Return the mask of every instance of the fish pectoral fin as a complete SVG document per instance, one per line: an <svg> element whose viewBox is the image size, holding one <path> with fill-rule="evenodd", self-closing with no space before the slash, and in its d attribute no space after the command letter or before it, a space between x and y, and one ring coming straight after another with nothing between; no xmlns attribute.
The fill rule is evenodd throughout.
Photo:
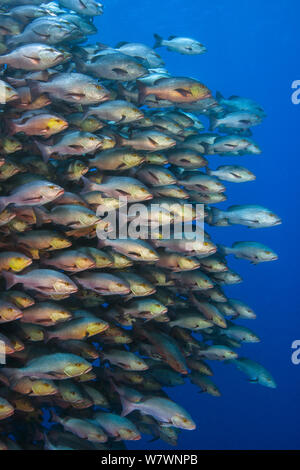
<svg viewBox="0 0 300 470"><path fill-rule="evenodd" d="M112 71L119 75L128 75L128 72L126 70L116 67L117 68L113 68Z"/></svg>
<svg viewBox="0 0 300 470"><path fill-rule="evenodd" d="M180 94L185 97L191 96L192 95L191 91L181 88L178 88L174 90L176 91Z"/></svg>
<svg viewBox="0 0 300 470"><path fill-rule="evenodd" d="M72 144L68 146L69 148L80 151L85 149L84 148L82 145L76 144Z"/></svg>
<svg viewBox="0 0 300 470"><path fill-rule="evenodd" d="M119 124L126 120L126 115L123 114L119 120L115 122L118 124Z"/></svg>
<svg viewBox="0 0 300 470"><path fill-rule="evenodd" d="M38 196L36 197L24 199L24 201L29 202L29 201L35 203L33 202L38 202L43 198L40 196Z"/></svg>
<svg viewBox="0 0 300 470"><path fill-rule="evenodd" d="M48 34L43 34L39 32L34 29L32 31L37 35L42 38L47 39L50 37Z"/></svg>
<svg viewBox="0 0 300 470"><path fill-rule="evenodd" d="M84 94L74 93L68 93L67 95L66 93L66 98L71 98L75 100L79 100L78 101L86 96Z"/></svg>
<svg viewBox="0 0 300 470"><path fill-rule="evenodd" d="M40 59L35 57L32 57L24 55L24 57L28 58L29 59L34 63L37 65L40 63Z"/></svg>
<svg viewBox="0 0 300 470"><path fill-rule="evenodd" d="M148 137L148 141L154 146L156 147L158 145L156 141L150 137Z"/></svg>
<svg viewBox="0 0 300 470"><path fill-rule="evenodd" d="M258 378L252 378L248 380L250 383L255 384L259 382Z"/></svg>

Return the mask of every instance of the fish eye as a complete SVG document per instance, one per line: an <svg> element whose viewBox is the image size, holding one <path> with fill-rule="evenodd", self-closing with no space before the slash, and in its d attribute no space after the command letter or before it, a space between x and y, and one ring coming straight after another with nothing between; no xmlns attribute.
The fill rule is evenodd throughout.
<svg viewBox="0 0 300 470"><path fill-rule="evenodd" d="M123 284L119 283L116 283L116 286L121 288L122 286L123 288Z"/></svg>
<svg viewBox="0 0 300 470"><path fill-rule="evenodd" d="M49 188L51 189L55 189L57 187L54 185L50 185Z"/></svg>
<svg viewBox="0 0 300 470"><path fill-rule="evenodd" d="M265 251L265 254L270 255L272 253L269 251Z"/></svg>
<svg viewBox="0 0 300 470"><path fill-rule="evenodd" d="M95 86L97 90L102 90L102 86L98 85Z"/></svg>
<svg viewBox="0 0 300 470"><path fill-rule="evenodd" d="M208 242L204 242L203 244L205 247L209 246L209 243Z"/></svg>
<svg viewBox="0 0 300 470"><path fill-rule="evenodd" d="M80 363L75 363L75 365L74 363L75 367L80 367L83 365Z"/></svg>

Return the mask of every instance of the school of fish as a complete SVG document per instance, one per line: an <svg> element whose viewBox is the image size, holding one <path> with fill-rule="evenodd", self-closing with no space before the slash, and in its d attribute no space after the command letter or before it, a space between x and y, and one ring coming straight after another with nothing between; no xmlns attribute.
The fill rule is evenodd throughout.
<svg viewBox="0 0 300 470"><path fill-rule="evenodd" d="M228 255L256 264L276 260L278 255L271 248L253 240L236 242L231 247L215 244L206 231L202 239L155 236L151 239L98 237L98 229L108 233L112 230L106 215L120 215L121 201L161 207L143 216L142 224L155 223L159 230L167 220L173 225L183 216L194 226L198 223L196 204L204 205L205 227L241 225L252 228L272 227L281 223L281 218L268 208L252 204L231 206L222 211L214 205L226 200L226 183L249 183L255 180L255 174L235 162L241 155L259 155L262 151L252 137L252 127L261 124L266 114L254 100L237 96L226 99L218 92L215 98L207 86L195 78L171 76L156 49L163 47L175 53L197 56L206 52L206 47L195 39L172 36L165 40L156 33L154 47L139 43L122 42L114 47L91 41L90 36L98 34L93 19L103 14L103 6L94 0L63 0L47 3L36 0L1 0L0 17L0 191L0 345L2 356L0 371L0 450L34 449L38 450L125 449L126 443L146 436L177 446L180 432L196 429L192 409L186 410L168 396L167 390L190 381L202 392L218 397L222 394L212 378L214 361L228 362L244 373L250 382L273 388L277 386L270 372L254 360L243 356L240 349L243 343L255 343L261 340L252 329L239 324L239 319L254 320L256 313L241 300L227 297L224 288L242 282L242 277L227 266ZM214 155L231 157L234 162L214 168ZM209 119L210 127L206 129L199 116Z"/></svg>

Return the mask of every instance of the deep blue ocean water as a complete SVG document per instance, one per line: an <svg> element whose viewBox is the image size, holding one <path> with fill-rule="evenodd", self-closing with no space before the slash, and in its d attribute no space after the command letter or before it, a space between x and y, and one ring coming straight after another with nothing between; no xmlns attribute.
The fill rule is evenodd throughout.
<svg viewBox="0 0 300 470"><path fill-rule="evenodd" d="M228 97L234 94L252 98L262 104L268 116L261 126L254 129L254 138L264 151L261 156L230 157L209 157L210 166L214 168L221 164L234 163L246 166L258 176L256 182L239 185L228 184L228 200L223 206L234 204L260 204L273 210L283 218L283 225L274 228L254 230L236 226L228 228L208 229L216 241L228 244L242 240L256 240L271 246L280 256L280 261L253 266L245 261L230 260L230 265L244 277L244 283L226 289L228 295L243 300L256 310L258 318L253 322L243 322L262 338L262 343L243 346L243 354L260 362L272 372L279 387L274 390L250 384L233 366L213 363L216 383L222 391L222 397L216 398L199 393L196 387L189 384L169 390L170 396L188 409L199 426L195 432L182 432L178 449L299 449L300 367L291 363L291 343L300 338L299 281L299 167L300 106L291 103L291 83L300 78L300 66L299 62L300 36L299 23L300 3L295 0L190 0L106 0L105 14L95 20L99 30L96 40L113 46L120 41L143 42L152 46L154 31L164 37L175 35L195 37L208 47L208 52L200 56L184 56L159 49L171 74L198 78L214 92L218 90ZM161 441L148 444L148 438L127 446L134 449L170 449Z"/></svg>

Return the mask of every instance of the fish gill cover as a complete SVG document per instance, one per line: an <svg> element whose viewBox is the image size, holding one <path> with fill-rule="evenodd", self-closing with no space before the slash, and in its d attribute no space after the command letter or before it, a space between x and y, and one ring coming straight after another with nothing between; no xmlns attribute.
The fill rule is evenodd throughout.
<svg viewBox="0 0 300 470"><path fill-rule="evenodd" d="M243 357L241 345L261 341L251 329L240 324L238 319L255 320L255 312L241 300L227 298L224 287L242 282L241 277L227 266L227 256L232 255L256 264L278 259L272 249L250 239L233 243L231 247L215 244L201 222L214 227L240 224L250 228L271 227L282 222L272 210L256 205L236 205L222 211L214 205L225 200L226 183L251 183L256 175L236 163L238 156L260 154L261 150L252 137L251 128L264 120L265 112L254 100L237 96L226 98L218 92L214 98L208 85L195 78L171 76L156 49L164 47L173 52L189 55L206 54L206 47L195 39L172 36L165 39L156 34L154 49L144 44L123 42L113 46L87 41L87 36L98 33L92 18L103 13L102 5L92 0L64 0L43 4L37 0L7 0L1 2L0 23L1 80L0 225L0 259L1 281L0 308L0 350L2 367L0 371L0 449L123 449L126 441L140 439L144 433L176 447L179 433L196 429L191 411L170 399L164 388L184 386L187 380L198 386L200 391L219 397L221 393L214 381L212 367L214 361L230 363L243 372L251 382L272 388L277 387L271 374L252 357ZM214 155L232 157L233 164L210 169ZM208 118L211 126L206 130L199 116Z"/></svg>

